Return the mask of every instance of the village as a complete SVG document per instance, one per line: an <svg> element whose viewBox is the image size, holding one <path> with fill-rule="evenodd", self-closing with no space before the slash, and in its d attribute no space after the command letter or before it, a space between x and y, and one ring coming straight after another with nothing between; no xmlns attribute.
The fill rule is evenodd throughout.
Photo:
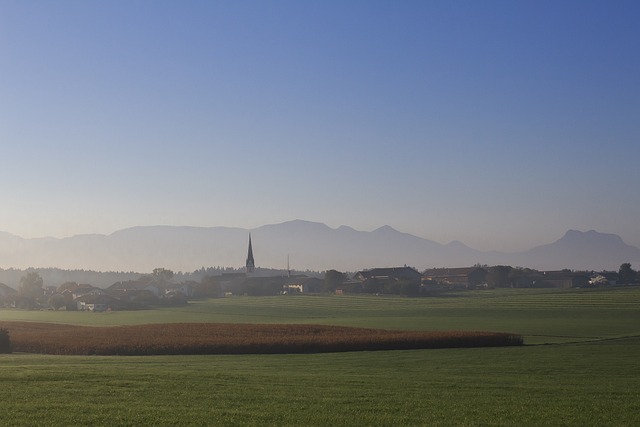
<svg viewBox="0 0 640 427"><path fill-rule="evenodd" d="M97 312L120 310L137 310L161 306L183 305L194 299L230 297L239 295L254 296L294 295L299 294L354 294L399 295L410 297L429 296L444 292L499 288L579 288L633 284L638 281L638 274L629 263L622 264L618 272L598 272L562 270L558 271L541 271L519 267L478 265L461 268L436 268L420 271L410 266L374 268L346 274L332 269L318 275L296 274L287 269L286 274L276 274L268 270L256 269L250 235L245 267L242 271L222 272L216 275L207 275L199 281L191 280L176 282L173 271L158 267L150 274L141 276L136 280L119 281L105 288L73 282L66 282L57 286L45 285L41 276L35 270L27 272L21 279L17 290L0 283L0 305L7 308L30 309L42 309Z"/></svg>

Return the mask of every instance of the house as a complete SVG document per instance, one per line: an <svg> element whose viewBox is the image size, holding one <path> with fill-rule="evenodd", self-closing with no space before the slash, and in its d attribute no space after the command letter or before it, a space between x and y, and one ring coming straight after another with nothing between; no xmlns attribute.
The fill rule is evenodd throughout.
<svg viewBox="0 0 640 427"><path fill-rule="evenodd" d="M146 280L134 280L130 281L125 281L117 282L112 285L107 289L108 293L112 295L117 296L135 291L147 291L156 297L159 297L163 292L160 285L150 281Z"/></svg>
<svg viewBox="0 0 640 427"><path fill-rule="evenodd" d="M151 292L154 296L158 297L161 296L161 295L163 291L162 287L158 284L154 283L150 283L145 286L141 289Z"/></svg>
<svg viewBox="0 0 640 427"><path fill-rule="evenodd" d="M182 294L184 297L189 298L193 297L194 293L194 287L199 284L195 282L183 282L185 283L174 284L170 284L166 286L165 291L165 297L169 295L173 295L177 293Z"/></svg>
<svg viewBox="0 0 640 427"><path fill-rule="evenodd" d="M352 280L346 280L336 287L335 292L336 295L354 294L363 293L379 293L380 284L378 279L373 279L369 281L365 280L364 282L359 280L354 279ZM368 285L372 285L372 281L374 286L366 286ZM375 289L370 289L373 287Z"/></svg>
<svg viewBox="0 0 640 427"><path fill-rule="evenodd" d="M237 293L239 288L241 288L242 284L247 278L247 273L224 273L218 277L218 280L222 291L226 293L229 292L232 294Z"/></svg>
<svg viewBox="0 0 640 427"><path fill-rule="evenodd" d="M478 267L468 267L466 268L439 268L424 270L422 277L422 286L426 288L428 287L439 288L445 287L450 289L454 288L461 289L473 289L486 283L487 272L484 268Z"/></svg>
<svg viewBox="0 0 640 427"><path fill-rule="evenodd" d="M416 295L420 292L420 286L421 274L416 270L410 267L377 268L360 271L354 275L353 283L345 282L341 286L343 292L354 293L391 294Z"/></svg>
<svg viewBox="0 0 640 427"><path fill-rule="evenodd" d="M283 286L283 293L319 293L322 291L322 287L323 281L320 279L312 277L303 276L289 277Z"/></svg>
<svg viewBox="0 0 640 427"><path fill-rule="evenodd" d="M226 289L231 291L235 294L243 295L258 296L277 295L281 294L287 278L286 276L266 276L262 277L248 277L241 281L236 288L232 288Z"/></svg>
<svg viewBox="0 0 640 427"><path fill-rule="evenodd" d="M101 295L85 295L78 298L75 301L77 305L77 309L80 311L101 312L113 309L118 306L119 306L120 302L115 298L105 294Z"/></svg>
<svg viewBox="0 0 640 427"><path fill-rule="evenodd" d="M85 285L80 285L74 289L70 291L73 299L76 299L86 295L94 295L94 296L107 294L103 289L99 288L87 284ZM65 290L62 294L68 293L70 290Z"/></svg>
<svg viewBox="0 0 640 427"><path fill-rule="evenodd" d="M604 275L600 274L595 274L590 278L589 282L589 286L609 286L610 284L606 277Z"/></svg>
<svg viewBox="0 0 640 427"><path fill-rule="evenodd" d="M411 267L403 266L405 267L377 268L359 271L354 277L355 280L362 282L373 279L385 281L398 281L419 282L422 276L420 272Z"/></svg>
<svg viewBox="0 0 640 427"><path fill-rule="evenodd" d="M172 305L180 305L187 304L188 300L187 296L183 293L179 291L170 291L165 293L161 301L162 304L167 305L167 304Z"/></svg>
<svg viewBox="0 0 640 427"><path fill-rule="evenodd" d="M8 286L3 283L0 283L0 298L4 298L12 296L17 294L16 290Z"/></svg>
<svg viewBox="0 0 640 427"><path fill-rule="evenodd" d="M106 289L107 293L126 304L131 304L141 306L158 303L160 294L161 295L159 286L147 280L139 280L123 281L115 283Z"/></svg>
<svg viewBox="0 0 640 427"><path fill-rule="evenodd" d="M14 289L0 282L0 306L9 306L13 303L15 303L15 299L17 295L17 291Z"/></svg>
<svg viewBox="0 0 640 427"><path fill-rule="evenodd" d="M610 286L615 286L617 285L620 278L619 273L617 272L613 272L605 271L601 273L599 274L601 274L605 277Z"/></svg>
<svg viewBox="0 0 640 427"><path fill-rule="evenodd" d="M561 288L584 287L589 285L589 281L591 278L591 274L584 272L575 272L568 270L563 270L559 271L544 271L539 277L542 286L549 287Z"/></svg>

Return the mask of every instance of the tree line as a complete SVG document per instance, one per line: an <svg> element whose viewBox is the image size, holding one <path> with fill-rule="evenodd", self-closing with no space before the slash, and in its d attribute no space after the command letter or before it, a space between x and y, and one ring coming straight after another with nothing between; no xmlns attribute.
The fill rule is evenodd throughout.
<svg viewBox="0 0 640 427"><path fill-rule="evenodd" d="M170 283L188 283L193 286L195 297L218 297L224 295L225 290L231 290L235 294L261 296L281 294L287 277L283 275L266 276L258 278L241 278L235 281L232 288L224 289L221 272L237 272L241 269L219 269L208 272L217 274L207 274L206 270L200 271L203 275L199 281L184 280L185 274L176 274L170 270L158 267L149 275L136 274L136 281L145 278L155 283L166 286ZM334 293L339 289L348 293L389 294L411 296L417 296L426 292L421 280L396 280L373 278L362 281L351 280L350 274L332 269L325 272L321 284L320 293ZM14 303L16 307L29 309L47 307L59 309L67 303L61 295L65 288L74 285L78 282L66 282L61 284L54 293L45 293L43 277L36 270L28 270L20 277L17 293ZM498 265L496 266L476 266L485 270L486 274L481 282L472 284L475 287L501 288L506 287L545 287L545 274L538 271L524 268ZM616 280L617 284L634 284L640 282L640 273L632 268L631 263L623 263L618 270ZM568 270L564 270L568 274L573 274ZM600 284L596 282L588 284ZM585 272L584 277L588 277Z"/></svg>

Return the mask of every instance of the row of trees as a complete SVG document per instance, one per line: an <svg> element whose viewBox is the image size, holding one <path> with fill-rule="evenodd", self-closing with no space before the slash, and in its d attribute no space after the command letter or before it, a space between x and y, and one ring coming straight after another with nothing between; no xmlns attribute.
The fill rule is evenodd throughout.
<svg viewBox="0 0 640 427"><path fill-rule="evenodd" d="M20 280L16 302L18 307L31 309L41 306L50 306L57 309L65 305L65 300L59 295L47 296L45 293L43 279L37 271L28 271ZM370 293L416 295L420 294L420 283L413 281L388 281L372 279L361 283L349 283L347 291L357 293ZM484 281L488 287L510 287L523 279L534 278L541 273L534 270L504 266L483 266L487 273ZM281 291L282 285L274 276L273 280L249 281L242 283L241 293L252 295L272 295L277 294ZM322 288L322 292L333 293L339 288L345 288L345 283L349 282L348 274L334 270L329 270L325 272ZM202 296L219 296L221 292L221 285L215 276L205 276L200 283L195 283L196 293ZM621 284L633 284L640 282L640 273L632 268L631 263L624 263L619 267L617 282ZM156 268L150 276L150 280L157 283L167 285L174 277L174 273L170 269ZM57 291L61 292L65 286L64 283Z"/></svg>

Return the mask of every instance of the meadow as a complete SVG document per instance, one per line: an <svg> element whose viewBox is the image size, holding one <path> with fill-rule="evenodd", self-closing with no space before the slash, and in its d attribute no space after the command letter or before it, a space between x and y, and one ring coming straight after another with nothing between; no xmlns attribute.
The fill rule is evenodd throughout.
<svg viewBox="0 0 640 427"><path fill-rule="evenodd" d="M312 354L176 356L49 356L29 354L0 355L0 425L455 425L639 425L640 414L640 287L603 289L473 291L423 298L339 296L288 296L268 298L241 297L200 301L183 307L135 312L88 313L0 310L0 321L18 320L100 326L182 322L323 324L402 330L478 330L510 332L524 335L524 347L416 350Z"/></svg>

